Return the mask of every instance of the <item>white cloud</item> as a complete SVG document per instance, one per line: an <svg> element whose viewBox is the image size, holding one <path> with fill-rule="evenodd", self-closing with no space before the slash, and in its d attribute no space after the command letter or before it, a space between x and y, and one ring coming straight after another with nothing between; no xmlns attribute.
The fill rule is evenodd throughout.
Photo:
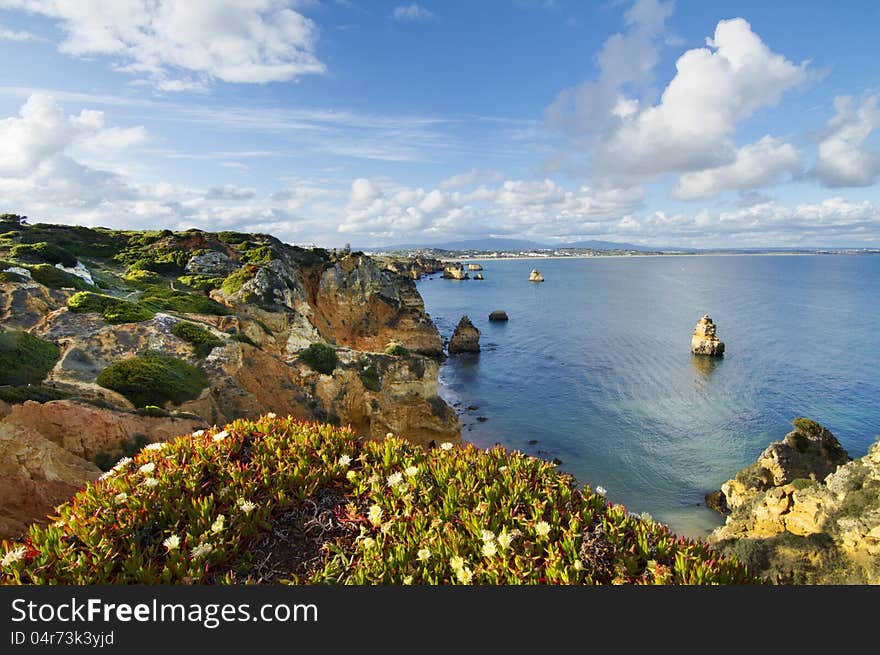
<svg viewBox="0 0 880 655"><path fill-rule="evenodd" d="M858 107L854 106L853 98L848 96L839 97L835 99L836 114L828 123L825 136L820 142L818 159L812 173L824 185L830 187L861 187L873 185L880 176L880 150L870 144L868 140L872 132L880 127L880 110L877 106L878 95L867 97Z"/></svg>
<svg viewBox="0 0 880 655"><path fill-rule="evenodd" d="M756 143L744 146L737 150L733 161L726 165L683 174L672 191L672 196L681 199L699 199L711 197L726 189L747 190L765 187L778 182L788 175L797 175L801 168L799 153L792 145L767 135Z"/></svg>
<svg viewBox="0 0 880 655"><path fill-rule="evenodd" d="M400 5L395 7L392 13L394 19L401 22L422 22L430 20L434 18L434 14L430 11L414 3L409 5Z"/></svg>
<svg viewBox="0 0 880 655"><path fill-rule="evenodd" d="M30 32L24 31L9 30L0 25L0 41L9 41L22 42L36 40L39 38Z"/></svg>
<svg viewBox="0 0 880 655"><path fill-rule="evenodd" d="M147 76L158 88L168 91L200 89L213 79L237 83L262 83L291 80L303 75L323 73L326 66L315 55L316 27L312 21L289 7L284 0L128 0L0 0L0 8L21 9L58 20L67 38L59 44L59 51L76 56L106 55L115 60L117 70Z"/></svg>
<svg viewBox="0 0 880 655"><path fill-rule="evenodd" d="M440 188L445 190L462 188L483 182L499 182L503 177L499 171L486 171L473 168L467 172L449 177L440 183Z"/></svg>

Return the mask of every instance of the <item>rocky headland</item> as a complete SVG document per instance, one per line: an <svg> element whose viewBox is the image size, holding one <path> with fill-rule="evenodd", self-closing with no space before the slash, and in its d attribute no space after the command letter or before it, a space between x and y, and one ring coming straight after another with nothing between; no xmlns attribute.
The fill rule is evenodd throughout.
<svg viewBox="0 0 880 655"><path fill-rule="evenodd" d="M57 225L29 225L7 220L0 236L0 390L0 536L12 536L97 476L117 459L143 445L210 426L271 413L350 426L356 434L380 439L390 432L418 443L457 441L460 429L456 415L438 395L438 373L443 351L440 335L426 312L410 272L389 270L361 253L337 253L288 245L270 236L229 232L126 232Z"/></svg>
<svg viewBox="0 0 880 655"><path fill-rule="evenodd" d="M709 541L723 553L736 556L754 572L780 584L880 584L880 441L875 442L864 457L853 461L832 434L821 425L800 417L794 421L794 430L762 452L756 462L725 483L714 496L721 510L729 513L725 523L710 535Z"/></svg>

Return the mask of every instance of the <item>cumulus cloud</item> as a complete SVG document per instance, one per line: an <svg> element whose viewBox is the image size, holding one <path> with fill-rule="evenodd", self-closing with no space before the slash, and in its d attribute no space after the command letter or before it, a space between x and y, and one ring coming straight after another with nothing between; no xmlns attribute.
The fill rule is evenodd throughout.
<svg viewBox="0 0 880 655"><path fill-rule="evenodd" d="M26 41L37 40L36 35L26 31L9 30L0 25L0 41L13 41L22 42Z"/></svg>
<svg viewBox="0 0 880 655"><path fill-rule="evenodd" d="M392 13L394 19L401 22L424 22L433 19L435 14L415 3L408 5L400 5L395 7Z"/></svg>
<svg viewBox="0 0 880 655"><path fill-rule="evenodd" d="M761 188L779 182L785 177L797 175L801 169L800 157L797 151L792 145L767 135L756 143L744 146L737 150L733 161L725 165L683 174L672 191L672 196L681 199L700 199L712 197L724 190L747 190Z"/></svg>
<svg viewBox="0 0 880 655"><path fill-rule="evenodd" d="M877 106L879 96L875 95L867 98L856 107L853 98L849 96L835 98L836 115L827 123L825 135L819 144L818 159L812 173L823 185L830 187L863 187L873 185L880 176L880 150L872 146L868 140L872 132L880 127L880 110Z"/></svg>
<svg viewBox="0 0 880 655"><path fill-rule="evenodd" d="M447 178L440 183L440 188L445 190L461 188L484 182L497 182L501 180L503 176L499 171L487 171L474 168L464 173L455 175Z"/></svg>
<svg viewBox="0 0 880 655"><path fill-rule="evenodd" d="M237 83L262 83L291 80L303 75L324 73L325 67L315 54L316 27L311 20L288 7L289 3L282 0L111 0L0 0L0 8L21 9L57 20L67 37L59 45L59 51L76 56L106 55L115 60L117 70L147 76L160 90L179 91L204 88L206 82L215 79Z"/></svg>

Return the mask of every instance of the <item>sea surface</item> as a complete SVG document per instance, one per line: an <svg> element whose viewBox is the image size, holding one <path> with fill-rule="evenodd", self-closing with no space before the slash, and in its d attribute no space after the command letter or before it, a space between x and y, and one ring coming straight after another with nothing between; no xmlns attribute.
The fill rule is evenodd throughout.
<svg viewBox="0 0 880 655"><path fill-rule="evenodd" d="M569 259L483 261L485 281L453 281L434 276L418 282L427 310L446 340L463 314L481 330L481 354L450 356L440 370L444 396L461 412L464 440L486 448L496 443L547 459L561 458L559 469L575 476L580 484L605 487L608 499L637 513L647 512L680 534L702 538L724 520L704 505L704 496L752 462L770 442L783 438L795 417L810 417L830 429L854 458L862 456L880 433L880 255L736 255L732 256L652 256ZM723 359L692 356L688 348L697 319L710 313L727 348ZM503 308L511 319L506 323L489 323L489 312ZM529 271L539 267L546 282L529 283Z"/></svg>

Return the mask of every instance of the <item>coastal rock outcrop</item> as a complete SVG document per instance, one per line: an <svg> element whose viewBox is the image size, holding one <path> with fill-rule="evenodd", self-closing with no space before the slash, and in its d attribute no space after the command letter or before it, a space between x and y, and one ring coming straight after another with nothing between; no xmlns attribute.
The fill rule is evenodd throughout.
<svg viewBox="0 0 880 655"><path fill-rule="evenodd" d="M467 315L462 317L453 334L448 347L449 354L453 354L467 352L479 352L480 348L479 344L480 332L472 323Z"/></svg>
<svg viewBox="0 0 880 655"><path fill-rule="evenodd" d="M414 280L417 280L426 275L429 275L443 271L444 265L441 260L431 257L417 255L405 258L382 258L378 261L385 269L399 274Z"/></svg>
<svg viewBox="0 0 880 655"><path fill-rule="evenodd" d="M451 279L462 280L469 279L469 274L463 265L459 263L445 265L441 276L446 279Z"/></svg>
<svg viewBox="0 0 880 655"><path fill-rule="evenodd" d="M532 269L529 276L529 282L543 282L544 279L541 273L538 269Z"/></svg>
<svg viewBox="0 0 880 655"><path fill-rule="evenodd" d="M696 355L719 356L723 355L725 347L724 343L720 341L716 334L717 327L714 323L710 316L706 313L698 322L693 333L691 345L691 352Z"/></svg>
<svg viewBox="0 0 880 655"><path fill-rule="evenodd" d="M482 271L483 269L482 265L473 263L469 264L468 265L468 270L471 271Z"/></svg>
<svg viewBox="0 0 880 655"><path fill-rule="evenodd" d="M489 315L488 320L494 322L503 322L510 320L505 310L494 310Z"/></svg>
<svg viewBox="0 0 880 655"><path fill-rule="evenodd" d="M483 274L478 272L479 273L476 273L473 279L476 280L484 280L484 278Z"/></svg>
<svg viewBox="0 0 880 655"><path fill-rule="evenodd" d="M730 513L724 524L710 535L709 541L723 552L736 555L754 571L780 583L837 584L880 584L880 441L875 442L864 457L853 461L828 430L809 419L796 419L794 429L782 441L771 444L753 464L722 485L722 494Z"/></svg>

